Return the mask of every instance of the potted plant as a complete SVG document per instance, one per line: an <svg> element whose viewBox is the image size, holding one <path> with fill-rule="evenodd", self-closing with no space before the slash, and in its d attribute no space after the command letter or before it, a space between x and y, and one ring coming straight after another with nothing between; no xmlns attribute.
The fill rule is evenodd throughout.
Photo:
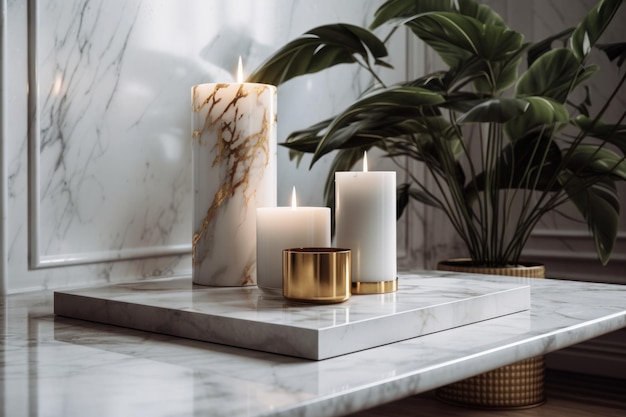
<svg viewBox="0 0 626 417"><path fill-rule="evenodd" d="M398 186L399 216L411 199L442 209L467 248L469 266L506 269L520 264L521 253L534 227L545 213L556 210L566 203L573 204L593 235L598 256L603 265L608 262L617 236L620 202L615 182L626 180L626 110L615 120L604 120L605 113L625 82L623 71L608 99L592 115L586 83L603 72L591 62L590 50L598 48L621 68L626 58L626 43L603 45L597 43L621 5L622 0L601 0L577 26L535 43L525 42L523 35L509 28L498 14L472 0L388 0L377 10L369 29L347 24L335 24L318 27L285 45L250 75L250 80L278 85L293 78L350 62L368 69L378 84L337 116L290 134L284 144L298 163L303 153L312 153L312 164L333 151L335 155L325 186L325 198L332 207L334 171L351 169L369 148L378 148L391 159L406 157L422 162L435 187L429 188L409 171L410 182ZM403 25L438 54L446 68L394 86L384 86L373 68L388 67L386 44L371 31L385 25L393 32Z"/></svg>

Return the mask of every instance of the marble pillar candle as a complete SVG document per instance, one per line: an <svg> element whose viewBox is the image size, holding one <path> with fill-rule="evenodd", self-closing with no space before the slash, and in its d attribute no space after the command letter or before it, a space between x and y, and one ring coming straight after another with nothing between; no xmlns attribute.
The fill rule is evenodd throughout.
<svg viewBox="0 0 626 417"><path fill-rule="evenodd" d="M367 172L367 155L364 156L363 172L336 172L335 177L336 207L336 246L352 249L352 294L384 293L397 291L396 226L396 172Z"/></svg>
<svg viewBox="0 0 626 417"><path fill-rule="evenodd" d="M295 187L292 193L292 207L257 208L257 286L265 292L282 295L283 291L283 282L282 259L284 249L310 247L329 247L331 243L330 207L298 207L296 203Z"/></svg>
<svg viewBox="0 0 626 417"><path fill-rule="evenodd" d="M192 276L195 284L222 286L254 285L256 281L256 207L276 206L276 111L277 91L275 86L253 83L242 83L240 77L237 83L223 83L201 84L192 87L192 106L193 204Z"/></svg>

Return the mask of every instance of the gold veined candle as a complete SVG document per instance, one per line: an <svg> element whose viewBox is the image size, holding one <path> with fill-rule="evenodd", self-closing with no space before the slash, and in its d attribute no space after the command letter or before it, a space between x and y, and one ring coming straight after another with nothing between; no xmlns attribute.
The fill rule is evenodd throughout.
<svg viewBox="0 0 626 417"><path fill-rule="evenodd" d="M209 83L192 86L192 125L193 191L192 279L195 284L218 286L256 285L256 207L276 207L276 153L277 91L275 86L255 83L243 83L240 62L238 83Z"/></svg>

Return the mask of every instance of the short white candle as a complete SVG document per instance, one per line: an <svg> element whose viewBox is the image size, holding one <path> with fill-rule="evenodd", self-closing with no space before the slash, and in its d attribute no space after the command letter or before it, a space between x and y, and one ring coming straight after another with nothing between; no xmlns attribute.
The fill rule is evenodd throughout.
<svg viewBox="0 0 626 417"><path fill-rule="evenodd" d="M363 172L336 172L335 177L336 207L336 247L348 248L352 250L352 283L376 283L396 280L397 273L396 244L396 172L367 172L367 154L364 158Z"/></svg>
<svg viewBox="0 0 626 417"><path fill-rule="evenodd" d="M257 286L268 293L282 294L283 283L282 270L282 250L291 248L314 247L330 247L330 207L298 207L296 203L295 186L292 195L292 207L277 207L257 208L256 214L257 240Z"/></svg>

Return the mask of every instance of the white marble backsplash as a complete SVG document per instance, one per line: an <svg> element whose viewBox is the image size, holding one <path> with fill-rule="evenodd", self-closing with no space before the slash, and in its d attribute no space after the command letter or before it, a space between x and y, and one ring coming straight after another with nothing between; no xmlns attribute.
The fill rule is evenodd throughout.
<svg viewBox="0 0 626 417"><path fill-rule="evenodd" d="M256 1L252 0L161 2L127 0L7 1L3 24L2 93L5 104L2 115L3 201L4 288L5 292L191 273L191 140L189 88L194 84L234 80L237 58L242 55L245 73L249 72L280 46L312 27L327 23L344 22L366 24L381 1ZM319 121L340 109L369 85L369 79L351 66L345 66L305 79L291 81L279 89L278 143L294 129ZM278 203L285 206L291 186L296 185L302 204L321 205L323 181L328 161L310 172L290 162L286 149L279 149Z"/></svg>

